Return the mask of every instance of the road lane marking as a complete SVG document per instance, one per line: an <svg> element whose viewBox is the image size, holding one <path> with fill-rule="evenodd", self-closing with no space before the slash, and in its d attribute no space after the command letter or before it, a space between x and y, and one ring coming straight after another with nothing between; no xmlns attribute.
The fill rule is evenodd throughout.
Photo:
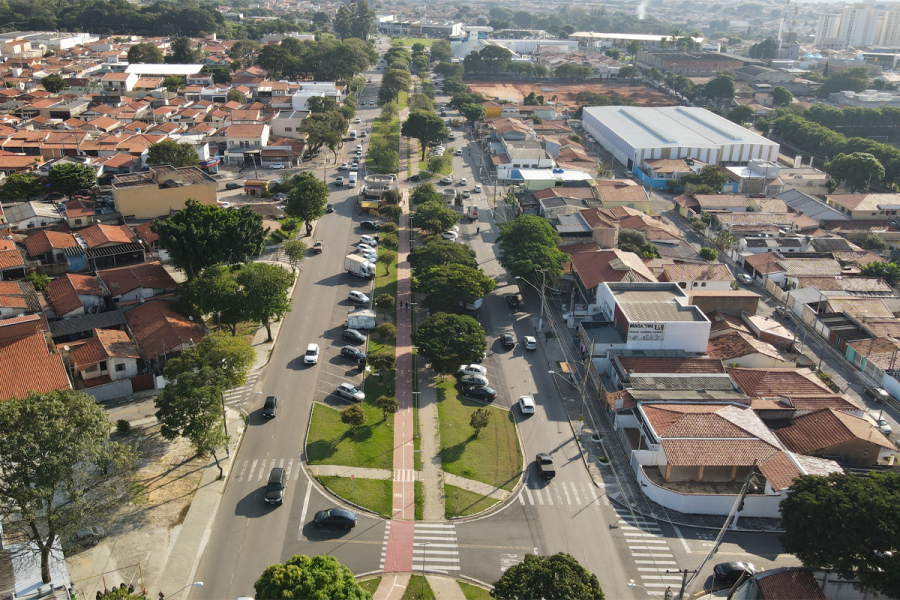
<svg viewBox="0 0 900 600"><path fill-rule="evenodd" d="M564 485L561 485L562 489L566 497L567 503L571 505L571 499L569 495L568 491Z"/></svg>
<svg viewBox="0 0 900 600"><path fill-rule="evenodd" d="M543 506L544 505L544 501L540 489L536 489L535 488L534 493L539 503L539 505Z"/></svg>
<svg viewBox="0 0 900 600"><path fill-rule="evenodd" d="M517 496L519 500L521 505L525 505L524 495L521 493Z"/></svg>
<svg viewBox="0 0 900 600"><path fill-rule="evenodd" d="M289 459L286 470L286 481L290 481L290 477L293 464L293 459Z"/></svg>
<svg viewBox="0 0 900 600"><path fill-rule="evenodd" d="M248 461L244 460L240 474L238 478L238 482L242 482L244 477L245 472L247 468L247 465Z"/></svg>
<svg viewBox="0 0 900 600"><path fill-rule="evenodd" d="M581 506L582 503L578 494L576 485L573 483L571 483L572 490L577 504Z"/></svg>
<svg viewBox="0 0 900 600"><path fill-rule="evenodd" d="M693 553L682 534L678 526L672 525L685 550L689 553Z"/></svg>
<svg viewBox="0 0 900 600"><path fill-rule="evenodd" d="M258 459L254 459L251 467L250 472L248 475L248 481L252 481L253 475L255 471L258 461Z"/></svg>
<svg viewBox="0 0 900 600"><path fill-rule="evenodd" d="M528 497L528 498L530 505L534 505L535 503L529 488L525 486L525 491Z"/></svg>

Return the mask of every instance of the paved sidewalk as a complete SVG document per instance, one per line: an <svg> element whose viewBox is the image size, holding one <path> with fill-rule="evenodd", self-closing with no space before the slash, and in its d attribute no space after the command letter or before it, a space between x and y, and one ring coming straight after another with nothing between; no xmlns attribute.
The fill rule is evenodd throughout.
<svg viewBox="0 0 900 600"><path fill-rule="evenodd" d="M410 573L392 573L383 575L378 587L373 596L373 600L400 600L403 596L408 585L411 575Z"/></svg>
<svg viewBox="0 0 900 600"><path fill-rule="evenodd" d="M306 468L313 476L326 476L347 477L354 476L360 479L387 480L392 479L393 472L389 469L380 469L344 466L340 465L308 465L307 463Z"/></svg>
<svg viewBox="0 0 900 600"><path fill-rule="evenodd" d="M441 454L440 431L434 373L428 368L421 368L419 375L419 409L418 413L420 446L423 468L421 475L424 492L423 521L444 521L446 517L444 486L445 482Z"/></svg>
<svg viewBox="0 0 900 600"><path fill-rule="evenodd" d="M475 481L470 479L464 478L448 473L444 473L445 481L446 484L461 488L471 492L502 501L506 499L510 496L511 492L486 483Z"/></svg>
<svg viewBox="0 0 900 600"><path fill-rule="evenodd" d="M436 600L466 600L466 598L457 582L454 578L438 575L426 574L426 579L431 589Z"/></svg>

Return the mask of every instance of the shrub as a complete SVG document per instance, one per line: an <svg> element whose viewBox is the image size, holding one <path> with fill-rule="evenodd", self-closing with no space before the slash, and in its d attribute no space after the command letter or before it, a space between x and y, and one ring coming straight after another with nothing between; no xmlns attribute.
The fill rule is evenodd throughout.
<svg viewBox="0 0 900 600"><path fill-rule="evenodd" d="M131 425L129 421L125 419L119 419L116 423L116 428L117 432L124 435L130 433L131 429Z"/></svg>
<svg viewBox="0 0 900 600"><path fill-rule="evenodd" d="M396 337L396 326L391 323L382 323L376 327L376 333L383 339L387 339Z"/></svg>
<svg viewBox="0 0 900 600"><path fill-rule="evenodd" d="M380 231L381 235L397 234L399 230L398 224L389 222L390 223L385 223L381 225Z"/></svg>
<svg viewBox="0 0 900 600"><path fill-rule="evenodd" d="M396 234L381 234L380 237L380 243L385 246L396 248L398 245L398 238Z"/></svg>

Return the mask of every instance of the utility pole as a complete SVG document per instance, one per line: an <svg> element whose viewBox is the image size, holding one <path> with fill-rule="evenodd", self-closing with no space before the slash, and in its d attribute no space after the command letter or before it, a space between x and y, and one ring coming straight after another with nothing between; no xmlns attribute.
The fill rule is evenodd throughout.
<svg viewBox="0 0 900 600"><path fill-rule="evenodd" d="M678 573L682 575L682 581L681 586L678 597L679 600L683 600L684 598L685 590L687 582L687 578L688 574L696 574L697 570L682 569L680 570L666 570L666 573Z"/></svg>

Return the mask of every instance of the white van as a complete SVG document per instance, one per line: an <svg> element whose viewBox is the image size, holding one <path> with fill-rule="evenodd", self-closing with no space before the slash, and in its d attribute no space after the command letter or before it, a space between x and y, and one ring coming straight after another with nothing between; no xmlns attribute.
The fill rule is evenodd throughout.
<svg viewBox="0 0 900 600"><path fill-rule="evenodd" d="M348 187L353 188L355 188L357 181L357 173L355 172L351 172L349 173L348 182Z"/></svg>
<svg viewBox="0 0 900 600"><path fill-rule="evenodd" d="M355 140L357 137L357 131L355 130L351 130L350 133L350 138L351 140Z"/></svg>

